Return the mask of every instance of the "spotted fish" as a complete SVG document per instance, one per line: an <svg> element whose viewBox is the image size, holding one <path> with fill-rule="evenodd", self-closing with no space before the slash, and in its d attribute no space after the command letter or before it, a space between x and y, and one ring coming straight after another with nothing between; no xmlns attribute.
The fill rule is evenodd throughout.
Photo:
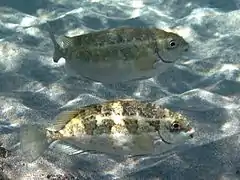
<svg viewBox="0 0 240 180"><path fill-rule="evenodd" d="M66 74L70 76L79 77L98 82L107 84L132 81L146 79L154 77L163 72L174 64L189 48L189 44L180 36L172 32L167 32L161 29L153 28L145 28L123 27L101 30L102 31L93 32L71 37L63 35L56 39L54 34L49 25L48 27L49 33L54 46L53 61L57 63L61 57L65 59L65 64Z"/></svg>
<svg viewBox="0 0 240 180"><path fill-rule="evenodd" d="M154 148L160 141L160 146L167 146L173 144L180 144L192 138L194 133L194 128L192 127L188 118L178 112L174 112L168 109L149 102L130 99L115 99L96 104L93 104L70 111L64 111L57 115L54 124L48 127L44 127L36 124L23 125L20 132L20 139L21 149L24 155L28 156L28 161L33 161L43 154L52 142L58 140L68 142L75 145L85 151L93 151L107 154L111 154L123 156L133 156L146 154L150 154L154 152ZM66 152L70 154L73 152Z"/></svg>

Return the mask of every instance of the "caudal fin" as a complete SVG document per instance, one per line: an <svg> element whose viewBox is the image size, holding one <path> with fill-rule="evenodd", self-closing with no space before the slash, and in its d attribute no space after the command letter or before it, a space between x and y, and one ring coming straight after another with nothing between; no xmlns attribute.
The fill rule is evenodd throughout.
<svg viewBox="0 0 240 180"><path fill-rule="evenodd" d="M42 155L49 145L46 134L46 130L41 127L37 125L25 125L21 127L20 132L20 148L23 155L27 161L31 162L35 160Z"/></svg>
<svg viewBox="0 0 240 180"><path fill-rule="evenodd" d="M47 28L47 30L49 34L51 40L52 40L54 47L53 61L56 62L58 62L61 57L64 57L65 53L64 55L64 49L68 48L68 47L73 45L73 40L71 38L64 35L59 37L59 40L56 39L53 32L51 27L49 23L50 22L46 22Z"/></svg>
<svg viewBox="0 0 240 180"><path fill-rule="evenodd" d="M55 37L51 27L49 23L47 22L46 21L47 29L47 30L49 34L51 40L54 46L54 50L53 59L54 62L58 62L60 58L64 56L61 46L59 45Z"/></svg>

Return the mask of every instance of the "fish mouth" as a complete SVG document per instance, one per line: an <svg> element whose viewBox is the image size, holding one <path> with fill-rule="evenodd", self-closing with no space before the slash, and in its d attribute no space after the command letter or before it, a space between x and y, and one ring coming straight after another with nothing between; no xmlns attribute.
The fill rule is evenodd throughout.
<svg viewBox="0 0 240 180"><path fill-rule="evenodd" d="M186 135L190 137L190 138L194 138L195 129L194 128L190 128L186 133Z"/></svg>

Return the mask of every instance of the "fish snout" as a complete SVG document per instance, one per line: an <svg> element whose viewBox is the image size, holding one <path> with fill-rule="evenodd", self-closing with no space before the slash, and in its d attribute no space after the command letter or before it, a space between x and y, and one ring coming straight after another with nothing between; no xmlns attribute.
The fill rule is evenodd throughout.
<svg viewBox="0 0 240 180"><path fill-rule="evenodd" d="M186 133L187 135L188 136L192 139L194 136L195 131L194 128L189 128Z"/></svg>

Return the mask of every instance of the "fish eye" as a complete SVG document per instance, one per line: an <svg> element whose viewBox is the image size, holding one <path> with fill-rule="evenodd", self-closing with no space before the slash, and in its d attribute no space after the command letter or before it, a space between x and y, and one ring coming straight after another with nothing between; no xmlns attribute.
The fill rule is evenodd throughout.
<svg viewBox="0 0 240 180"><path fill-rule="evenodd" d="M181 128L180 124L178 122L174 122L173 124L172 122L171 129L173 131L179 131Z"/></svg>
<svg viewBox="0 0 240 180"><path fill-rule="evenodd" d="M169 48L175 48L177 45L176 41L174 40L170 40L169 43Z"/></svg>

